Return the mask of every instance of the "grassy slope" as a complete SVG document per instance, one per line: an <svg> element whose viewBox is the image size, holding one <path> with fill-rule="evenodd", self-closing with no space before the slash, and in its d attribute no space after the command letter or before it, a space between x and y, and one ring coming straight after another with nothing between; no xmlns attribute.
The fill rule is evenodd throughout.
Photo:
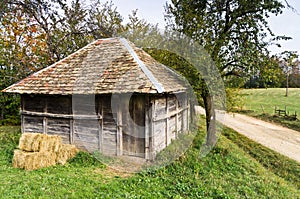
<svg viewBox="0 0 300 199"><path fill-rule="evenodd" d="M193 145L184 156L172 164L164 168L142 172L138 174L124 178L118 173L105 168L91 158L83 154L65 166L57 166L30 172L12 168L11 163L12 152L19 137L18 128L14 127L0 127L0 176L1 180L0 189L0 195L10 198L22 197L23 198L72 198L74 197L93 198L97 197L102 198L300 198L299 183L299 178L289 179L281 175L281 177L268 167L268 163L260 164L262 157L258 159L254 156L249 155L249 149L243 150L243 145L249 145L255 148L256 144L249 140L243 140L242 145L238 146L233 142L239 139L238 135L229 129L225 129L225 136L222 136L217 145L210 154L199 160L199 150L203 136L203 128L199 133ZM292 171L286 170L287 173L299 171L300 165L282 157L281 160L287 162L285 166L293 165ZM277 159L276 153L266 150L275 156L266 156L267 160L274 161ZM81 164L84 157L85 163Z"/></svg>

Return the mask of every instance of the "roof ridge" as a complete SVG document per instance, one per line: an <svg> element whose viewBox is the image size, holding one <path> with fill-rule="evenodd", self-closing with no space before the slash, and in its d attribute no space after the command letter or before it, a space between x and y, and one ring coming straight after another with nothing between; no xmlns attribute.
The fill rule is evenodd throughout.
<svg viewBox="0 0 300 199"><path fill-rule="evenodd" d="M139 66L146 76L151 82L155 87L158 93L163 93L165 90L163 86L158 81L153 74L146 66L142 60L140 60L140 59L136 53L125 38L120 38L121 43L122 43L131 55L133 58L136 63L137 61L138 66Z"/></svg>

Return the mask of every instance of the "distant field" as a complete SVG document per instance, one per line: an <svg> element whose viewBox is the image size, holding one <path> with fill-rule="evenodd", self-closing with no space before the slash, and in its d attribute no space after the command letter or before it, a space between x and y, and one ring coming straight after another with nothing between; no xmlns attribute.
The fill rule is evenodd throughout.
<svg viewBox="0 0 300 199"><path fill-rule="evenodd" d="M252 110L256 112L257 113L263 113L263 111L270 114L274 114L275 105L281 109L284 109L286 105L288 111L291 113L297 112L298 117L299 119L300 111L300 88L290 88L289 91L289 96L285 98L285 88L270 88L268 89L245 89L241 91L241 95L244 96L244 110Z"/></svg>

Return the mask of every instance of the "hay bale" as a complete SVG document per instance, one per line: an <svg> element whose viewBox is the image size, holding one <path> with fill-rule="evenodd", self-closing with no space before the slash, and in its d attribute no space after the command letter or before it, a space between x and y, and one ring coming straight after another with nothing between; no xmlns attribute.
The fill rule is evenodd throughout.
<svg viewBox="0 0 300 199"><path fill-rule="evenodd" d="M13 167L16 168L24 168L25 162L25 155L23 154L24 152L20 150L16 149L17 150L14 150L13 163Z"/></svg>
<svg viewBox="0 0 300 199"><path fill-rule="evenodd" d="M52 166L56 164L56 153L50 152L25 152L20 150L16 150L14 151L13 166L15 168L21 168L27 170L33 170L46 167Z"/></svg>
<svg viewBox="0 0 300 199"><path fill-rule="evenodd" d="M54 166L56 163L56 157L57 157L56 153L52 152L40 152L35 155L32 165L28 165L31 170L33 169L46 168L44 167ZM28 170L30 169L26 168L26 167L25 165L25 169Z"/></svg>
<svg viewBox="0 0 300 199"><path fill-rule="evenodd" d="M47 135L38 133L23 133L19 141L19 149L23 150L21 151L34 152L38 152L40 149L41 142L44 140Z"/></svg>
<svg viewBox="0 0 300 199"><path fill-rule="evenodd" d="M62 140L60 136L56 135L50 135L35 133L24 133L21 137L19 143L19 150L14 151L13 163L13 167L18 168L22 168L26 170L33 170L46 167L52 166L58 163L64 165L69 159L73 157L77 154L79 150L77 149L75 145L62 144Z"/></svg>
<svg viewBox="0 0 300 199"><path fill-rule="evenodd" d="M57 157L56 162L63 165L66 164L67 161L71 158L75 157L76 155L79 151L76 147L75 145L66 144L62 144L57 154Z"/></svg>
<svg viewBox="0 0 300 199"><path fill-rule="evenodd" d="M59 150L62 144L62 140L60 136L56 135L48 135L45 137L44 138L40 144L40 150L38 151L43 152L53 152L57 153Z"/></svg>

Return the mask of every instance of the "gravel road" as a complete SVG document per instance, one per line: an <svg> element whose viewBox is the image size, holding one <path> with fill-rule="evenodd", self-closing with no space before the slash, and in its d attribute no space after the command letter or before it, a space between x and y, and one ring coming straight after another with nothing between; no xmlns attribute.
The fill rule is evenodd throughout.
<svg viewBox="0 0 300 199"><path fill-rule="evenodd" d="M232 113L227 113L219 111L217 113L217 120L229 127L255 141L269 148L295 160L300 162L300 132L293 130L277 125L267 122L251 117L240 114ZM203 109L197 106L196 111L203 114Z"/></svg>

